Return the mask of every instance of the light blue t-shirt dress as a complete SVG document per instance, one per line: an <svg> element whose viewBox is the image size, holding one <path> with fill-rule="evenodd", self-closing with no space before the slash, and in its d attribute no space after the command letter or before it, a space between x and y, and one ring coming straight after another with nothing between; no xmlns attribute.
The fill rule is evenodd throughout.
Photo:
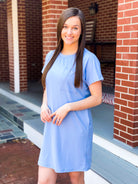
<svg viewBox="0 0 138 184"><path fill-rule="evenodd" d="M43 142L38 161L38 165L41 166L54 169L56 173L60 173L78 171L86 171L90 168L91 164L92 152L92 137L93 133L92 118L90 108L85 110L77 111L73 111L69 112L62 122L63 123L59 126L50 122L46 122L45 124ZM46 83L47 97L48 105L52 113L56 111L60 107L66 103L73 102L81 100L90 96L90 92L88 86L96 81L103 80L103 77L101 73L100 65L99 61L95 55L86 49L84 49L83 60L83 84L80 88L75 88L74 84L75 68L75 64L74 62L75 58L75 54L71 55L64 55L60 53L48 73L46 79ZM42 72L53 55L54 51L51 51L47 54L44 66Z"/></svg>

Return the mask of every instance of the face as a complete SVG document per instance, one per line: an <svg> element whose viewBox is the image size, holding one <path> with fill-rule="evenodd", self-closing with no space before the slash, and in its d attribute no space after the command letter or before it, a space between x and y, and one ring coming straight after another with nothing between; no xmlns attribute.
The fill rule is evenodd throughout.
<svg viewBox="0 0 138 184"><path fill-rule="evenodd" d="M65 47L66 44L67 45L74 45L78 46L79 36L80 38L81 32L81 24L80 20L78 16L75 16L68 18L65 22L62 29L61 33L61 37L63 41Z"/></svg>

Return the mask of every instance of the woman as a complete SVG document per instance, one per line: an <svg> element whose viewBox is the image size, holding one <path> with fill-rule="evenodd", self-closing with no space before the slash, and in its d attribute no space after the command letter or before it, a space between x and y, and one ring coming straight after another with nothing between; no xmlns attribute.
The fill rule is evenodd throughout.
<svg viewBox="0 0 138 184"><path fill-rule="evenodd" d="M47 54L44 67L43 68L42 82L44 89L43 100L41 108L41 120L45 123L43 144L41 150L38 163L39 167L38 178L38 184L55 184L56 182L57 173L69 172L70 178L72 184L84 184L84 171L90 170L92 153L92 120L90 108L100 104L102 100L101 80L103 80L99 62L95 55L86 49L85 48L85 21L83 13L78 8L67 8L61 15L57 27L57 37L58 43L55 51L51 51Z"/></svg>

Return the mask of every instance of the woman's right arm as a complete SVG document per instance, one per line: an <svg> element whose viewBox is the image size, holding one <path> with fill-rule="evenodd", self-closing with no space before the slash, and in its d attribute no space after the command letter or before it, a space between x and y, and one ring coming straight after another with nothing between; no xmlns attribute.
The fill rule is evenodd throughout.
<svg viewBox="0 0 138 184"><path fill-rule="evenodd" d="M43 98L41 108L41 114L40 115L42 122L46 123L44 122L48 121L46 122L51 122L52 119L50 115L51 115L51 112L47 104L47 96L46 87L43 94Z"/></svg>

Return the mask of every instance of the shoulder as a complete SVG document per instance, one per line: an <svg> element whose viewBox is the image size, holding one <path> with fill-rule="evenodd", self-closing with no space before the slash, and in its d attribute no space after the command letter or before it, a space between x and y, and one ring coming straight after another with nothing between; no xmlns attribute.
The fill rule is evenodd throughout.
<svg viewBox="0 0 138 184"><path fill-rule="evenodd" d="M52 57L54 53L54 50L49 51L46 55L43 69L44 69L49 62ZM43 70L42 69L42 71L43 71Z"/></svg>
<svg viewBox="0 0 138 184"><path fill-rule="evenodd" d="M88 50L88 49L85 48L84 50L83 59L83 64L86 65L88 65L86 64L90 62L95 63L99 63L99 61L96 55Z"/></svg>
<svg viewBox="0 0 138 184"><path fill-rule="evenodd" d="M52 50L48 52L46 56L46 59L50 60L53 55L55 50Z"/></svg>

